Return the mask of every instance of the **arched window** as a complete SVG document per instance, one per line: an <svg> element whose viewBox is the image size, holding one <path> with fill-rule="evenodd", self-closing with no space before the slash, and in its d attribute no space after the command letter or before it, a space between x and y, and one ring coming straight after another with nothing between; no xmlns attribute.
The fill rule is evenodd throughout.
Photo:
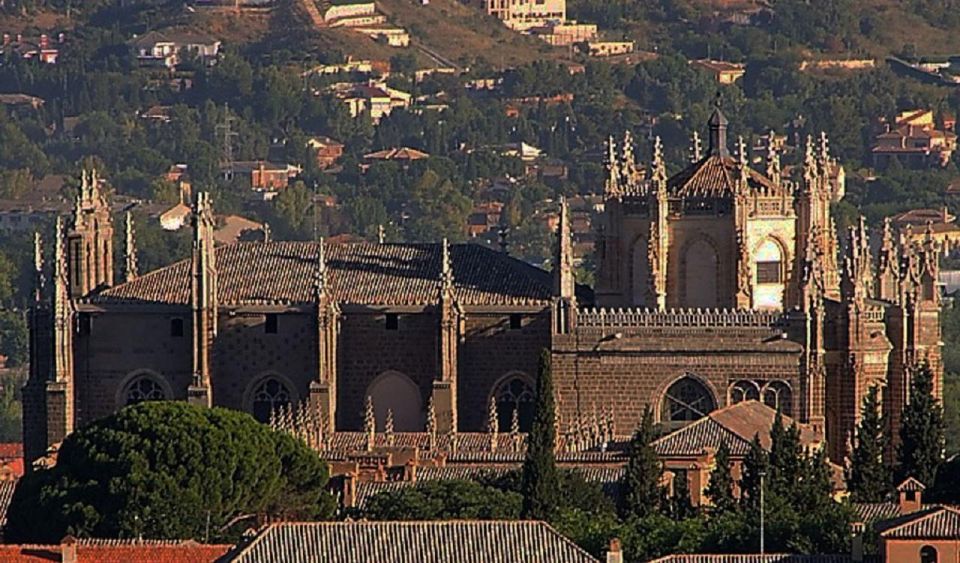
<svg viewBox="0 0 960 563"><path fill-rule="evenodd" d="M788 384L781 381L773 381L765 385L763 392L763 403L774 409L780 410L781 413L787 416L792 416L792 393Z"/></svg>
<svg viewBox="0 0 960 563"><path fill-rule="evenodd" d="M259 421L264 423L269 422L272 413L282 408L290 408L292 403L290 390L279 379L272 377L268 377L260 382L255 389L252 398L252 414Z"/></svg>
<svg viewBox="0 0 960 563"><path fill-rule="evenodd" d="M132 405L147 401L156 401L169 399L163 387L154 377L147 375L141 375L131 380L127 385L124 391L124 405Z"/></svg>
<svg viewBox="0 0 960 563"><path fill-rule="evenodd" d="M518 418L519 430L525 433L531 429L535 412L535 392L529 380L520 374L515 374L504 379L497 385L494 391L499 429L502 433L508 431L512 428L513 413L516 409Z"/></svg>
<svg viewBox="0 0 960 563"><path fill-rule="evenodd" d="M920 563L938 563L938 553L936 548L932 546L928 545L922 547L920 551Z"/></svg>
<svg viewBox="0 0 960 563"><path fill-rule="evenodd" d="M730 400L731 404L735 404L741 402L749 400L759 400L760 396L760 390L758 386L755 382L747 380L742 380L734 383L730 389Z"/></svg>
<svg viewBox="0 0 960 563"><path fill-rule="evenodd" d="M697 420L705 416L716 408L716 404L709 389L702 383L693 377L685 376L672 384L667 390L661 406L661 420L665 422L688 422Z"/></svg>
<svg viewBox="0 0 960 563"><path fill-rule="evenodd" d="M717 285L718 259L714 248L704 240L698 240L689 246L685 253L685 307L698 308L714 308L718 306Z"/></svg>
<svg viewBox="0 0 960 563"><path fill-rule="evenodd" d="M783 259L780 247L774 240L766 239L757 250L755 255L756 267L756 284L778 284L783 282L782 267Z"/></svg>

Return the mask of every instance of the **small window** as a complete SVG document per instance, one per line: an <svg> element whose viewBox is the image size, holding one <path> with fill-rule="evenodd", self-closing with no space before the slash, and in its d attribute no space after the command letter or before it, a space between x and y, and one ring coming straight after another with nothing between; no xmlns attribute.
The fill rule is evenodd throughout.
<svg viewBox="0 0 960 563"><path fill-rule="evenodd" d="M265 333L270 334L278 334L278 314L267 314L265 318Z"/></svg>
<svg viewBox="0 0 960 563"><path fill-rule="evenodd" d="M176 318L170 320L170 337L184 337L184 323L183 319Z"/></svg>
<svg viewBox="0 0 960 563"><path fill-rule="evenodd" d="M386 330L399 330L399 318L398 314L394 313L387 313L385 317L385 324Z"/></svg>
<svg viewBox="0 0 960 563"><path fill-rule="evenodd" d="M768 262L757 262L757 284L772 284L781 283L781 263L778 261L775 262L772 261Z"/></svg>
<svg viewBox="0 0 960 563"><path fill-rule="evenodd" d="M522 329L522 315L518 314L510 314L510 330L518 330Z"/></svg>
<svg viewBox="0 0 960 563"><path fill-rule="evenodd" d="M78 331L80 335L85 336L90 335L92 331L92 319L89 313L80 313L78 317Z"/></svg>
<svg viewBox="0 0 960 563"><path fill-rule="evenodd" d="M915 502L916 498L916 492L914 491L905 491L905 500L909 502Z"/></svg>

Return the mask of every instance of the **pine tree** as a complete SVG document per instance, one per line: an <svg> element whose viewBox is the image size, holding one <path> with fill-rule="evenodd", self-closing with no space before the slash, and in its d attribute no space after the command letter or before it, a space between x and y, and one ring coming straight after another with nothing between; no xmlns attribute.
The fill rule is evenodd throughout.
<svg viewBox="0 0 960 563"><path fill-rule="evenodd" d="M752 441L748 452L744 459L740 484L741 496L741 503L748 508L758 508L761 488L762 476L767 473L769 464L768 456L761 444L758 433Z"/></svg>
<svg viewBox="0 0 960 563"><path fill-rule="evenodd" d="M653 427L653 417L650 409L647 405L644 410L641 422L632 439L629 458L623 478L622 487L622 502L621 511L624 518L633 517L642 518L661 509L664 493L661 483L662 467L651 444L654 438Z"/></svg>
<svg viewBox="0 0 960 563"><path fill-rule="evenodd" d="M861 421L856 432L856 442L852 454L851 467L847 480L847 486L854 500L861 502L880 502L891 489L891 477L889 469L883 460L887 439L883 430L884 424L880 411L877 386L871 386L863 402L861 413Z"/></svg>
<svg viewBox="0 0 960 563"><path fill-rule="evenodd" d="M729 512L736 507L733 490L733 479L731 473L730 453L726 442L722 442L715 455L715 467L711 473L709 484L705 490L705 494L711 501L715 513Z"/></svg>
<svg viewBox="0 0 960 563"><path fill-rule="evenodd" d="M944 425L942 407L933 395L934 373L927 363L923 362L912 370L913 379L910 390L910 400L902 414L900 430L900 444L898 450L898 477L902 479L913 476L929 487L934 483L938 469L942 463L945 444Z"/></svg>
<svg viewBox="0 0 960 563"><path fill-rule="evenodd" d="M554 514L559 503L560 484L555 457L555 407L551 368L551 357L548 350L543 350L540 357L536 399L537 403L535 417L532 428L528 436L526 457L522 470L523 513L525 518L547 520Z"/></svg>

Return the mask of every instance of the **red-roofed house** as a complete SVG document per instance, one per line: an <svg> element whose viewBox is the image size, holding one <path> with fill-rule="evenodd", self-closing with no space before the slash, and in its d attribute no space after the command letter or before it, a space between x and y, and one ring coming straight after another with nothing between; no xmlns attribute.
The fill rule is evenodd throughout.
<svg viewBox="0 0 960 563"><path fill-rule="evenodd" d="M877 136L872 150L874 165L878 167L886 167L894 157L904 166L918 168L929 166L946 166L957 146L957 135L950 131L936 129L932 110L913 110L899 114L893 127L886 123L884 132Z"/></svg>
<svg viewBox="0 0 960 563"><path fill-rule="evenodd" d="M14 544L0 545L0 561L6 563L58 561L76 563L211 563L224 557L233 546L202 544L192 541L132 540L78 540L68 535L59 545L20 545Z"/></svg>

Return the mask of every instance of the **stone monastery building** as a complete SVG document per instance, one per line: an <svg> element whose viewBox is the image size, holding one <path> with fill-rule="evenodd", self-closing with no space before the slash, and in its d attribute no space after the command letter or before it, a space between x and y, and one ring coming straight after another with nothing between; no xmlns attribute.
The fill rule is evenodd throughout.
<svg viewBox="0 0 960 563"><path fill-rule="evenodd" d="M742 139L729 154L726 119L718 107L711 116L706 151L695 136L688 167L668 177L658 139L649 166L637 164L630 137L608 146L604 210L598 229L596 289L576 287L568 211L562 201L553 273L541 270L501 252L468 243L325 245L321 242L243 242L214 248L212 202L202 193L194 205L192 258L138 276L132 225L126 222L124 283L114 283L111 215L95 174L84 178L72 220L58 224L48 269L39 235L36 250L37 297L31 325L32 372L24 391L25 456L36 460L72 430L128 404L144 400L173 399L243 410L266 422L277 408L306 404L328 432L363 429L369 397L377 427L404 432L481 432L496 418L500 428L531 425L538 358L544 348L551 354L561 426L575 425L599 407L609 413L619 434L630 434L648 403L666 428L681 426L731 403L756 398L807 425L826 439L835 461L844 457L867 388L879 385L888 422L898 426L914 367L924 361L941 375L937 246L931 238L895 238L888 226L872 252L863 222L840 241L829 207L844 196L843 171L829 154L826 138L808 142L798 178L783 176L777 152L769 153L764 171L749 168Z"/></svg>

